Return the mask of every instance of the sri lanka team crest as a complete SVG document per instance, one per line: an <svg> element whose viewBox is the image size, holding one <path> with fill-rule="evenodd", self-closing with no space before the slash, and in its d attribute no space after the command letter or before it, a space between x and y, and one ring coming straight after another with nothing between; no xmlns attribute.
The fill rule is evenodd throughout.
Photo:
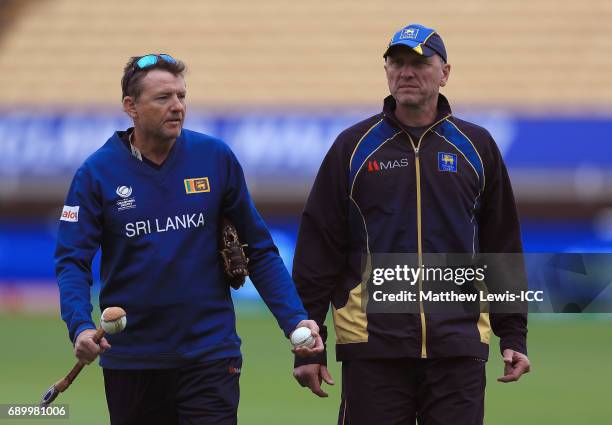
<svg viewBox="0 0 612 425"><path fill-rule="evenodd" d="M412 28L408 28L403 30L399 38L400 39L416 39L418 34L419 29Z"/></svg>
<svg viewBox="0 0 612 425"><path fill-rule="evenodd" d="M439 171L457 172L457 158L456 154L446 153L442 152L438 152L438 165Z"/></svg>
<svg viewBox="0 0 612 425"><path fill-rule="evenodd" d="M210 192L210 187L208 177L197 178L185 179L184 182L185 190L187 194L201 193L206 192Z"/></svg>

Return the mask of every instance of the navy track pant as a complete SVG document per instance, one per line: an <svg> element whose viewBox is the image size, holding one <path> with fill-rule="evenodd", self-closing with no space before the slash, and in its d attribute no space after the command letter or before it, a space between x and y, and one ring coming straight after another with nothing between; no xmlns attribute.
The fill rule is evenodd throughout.
<svg viewBox="0 0 612 425"><path fill-rule="evenodd" d="M150 370L131 370L103 369L107 402L112 425L211 425L233 425L237 423L237 412L239 400L239 377L242 362L240 358L232 358L196 363L174 369Z"/></svg>
<svg viewBox="0 0 612 425"><path fill-rule="evenodd" d="M413 359L409 358L356 360L344 361L342 367L342 399L340 407L338 425L414 425L418 419L418 425L482 425L484 414L484 397L486 381L485 368L486 362L480 359L465 357L436 359Z"/></svg>

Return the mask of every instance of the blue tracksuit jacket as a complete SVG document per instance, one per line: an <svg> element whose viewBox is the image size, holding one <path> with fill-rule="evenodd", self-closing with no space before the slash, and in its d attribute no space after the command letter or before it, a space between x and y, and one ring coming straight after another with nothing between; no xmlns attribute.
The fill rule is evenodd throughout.
<svg viewBox="0 0 612 425"><path fill-rule="evenodd" d="M234 310L229 287L224 281L217 240L218 222L223 214L236 225L250 261L249 268L252 281L287 336L306 315L293 283L264 224L249 196L241 167L232 152L223 142L205 135L184 129L159 171L134 157L122 142L120 133L116 133L78 169L71 185L61 217L55 257L57 278L60 291L62 317L67 324L71 341L83 330L95 327L91 317L90 288L92 282L91 261L100 246L102 251L100 307L119 306L127 311L127 327L122 333L106 336L113 347L100 357L102 367L129 369L170 368L195 360L209 360L240 355L240 339L236 333Z"/></svg>

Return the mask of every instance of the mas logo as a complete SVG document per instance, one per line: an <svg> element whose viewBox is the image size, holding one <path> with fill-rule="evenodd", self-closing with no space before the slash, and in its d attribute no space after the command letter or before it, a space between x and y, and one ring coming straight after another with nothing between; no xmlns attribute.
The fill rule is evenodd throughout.
<svg viewBox="0 0 612 425"><path fill-rule="evenodd" d="M197 178L185 179L184 182L185 190L187 194L201 193L206 192L210 192L210 187L208 177Z"/></svg>
<svg viewBox="0 0 612 425"><path fill-rule="evenodd" d="M400 167L408 167L408 158L399 158L401 159L389 160L388 161L370 160L368 162L368 166L367 168L368 172L378 172Z"/></svg>
<svg viewBox="0 0 612 425"><path fill-rule="evenodd" d="M61 213L60 221L74 222L78 222L78 218L79 210L80 206L69 206L65 205L63 208L62 215Z"/></svg>
<svg viewBox="0 0 612 425"><path fill-rule="evenodd" d="M453 172L457 172L457 158L456 154L446 153L442 152L438 152L438 165L439 171Z"/></svg>

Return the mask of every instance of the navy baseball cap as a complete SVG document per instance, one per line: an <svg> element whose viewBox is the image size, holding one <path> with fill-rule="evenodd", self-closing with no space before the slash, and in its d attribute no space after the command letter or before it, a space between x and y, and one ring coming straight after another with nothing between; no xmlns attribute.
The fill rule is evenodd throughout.
<svg viewBox="0 0 612 425"><path fill-rule="evenodd" d="M396 32L393 36L383 56L386 59L391 48L395 46L404 45L409 47L418 54L426 56L431 56L437 53L447 63L447 57L446 50L442 39L435 29L430 28L417 24L411 24Z"/></svg>

